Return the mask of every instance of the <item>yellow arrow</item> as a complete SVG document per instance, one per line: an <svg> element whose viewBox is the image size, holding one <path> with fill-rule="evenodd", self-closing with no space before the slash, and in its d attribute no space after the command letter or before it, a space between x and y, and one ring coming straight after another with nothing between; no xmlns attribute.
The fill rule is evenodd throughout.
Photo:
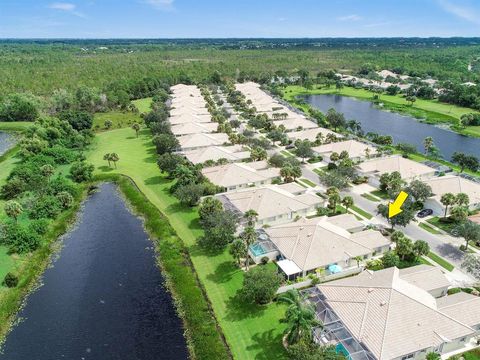
<svg viewBox="0 0 480 360"><path fill-rule="evenodd" d="M388 215L389 219L399 214L403 211L401 208L408 196L407 192L401 191L393 203L391 201L389 204L388 210L389 210Z"/></svg>

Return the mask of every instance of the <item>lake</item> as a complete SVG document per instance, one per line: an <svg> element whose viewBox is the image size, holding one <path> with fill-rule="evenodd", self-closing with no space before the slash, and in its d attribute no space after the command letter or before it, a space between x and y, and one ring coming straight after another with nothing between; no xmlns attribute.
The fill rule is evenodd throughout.
<svg viewBox="0 0 480 360"><path fill-rule="evenodd" d="M12 135L8 133L0 131L0 155L4 154L9 148L13 146L15 142Z"/></svg>
<svg viewBox="0 0 480 360"><path fill-rule="evenodd" d="M55 360L59 359L110 360L129 360L188 359L188 354L181 321L174 310L171 297L164 287L162 274L157 266L153 244L143 229L142 221L130 213L113 184L102 184L98 192L89 197L84 204L84 208L74 229L63 240L63 247L50 267L44 273L41 286L28 297L26 305L18 316L24 320L18 324L7 337L0 360Z"/></svg>
<svg viewBox="0 0 480 360"><path fill-rule="evenodd" d="M480 157L480 138L467 137L445 129L421 122L412 117L406 116L400 114L379 109L371 102L358 100L354 98L338 95L306 95L301 97L309 104L325 113L328 109L332 108L344 114L347 120L354 119L360 123L365 133L370 132L374 132L383 135L391 135L396 143L408 143L416 146L419 152L424 152L423 141L425 137L431 136L444 158L449 159L455 151L462 152Z"/></svg>

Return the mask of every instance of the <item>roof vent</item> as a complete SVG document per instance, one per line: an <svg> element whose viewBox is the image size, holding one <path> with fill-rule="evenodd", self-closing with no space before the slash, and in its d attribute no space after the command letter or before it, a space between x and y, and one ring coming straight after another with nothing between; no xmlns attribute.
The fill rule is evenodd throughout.
<svg viewBox="0 0 480 360"><path fill-rule="evenodd" d="M312 233L308 233L307 237L311 237L313 234Z"/></svg>
<svg viewBox="0 0 480 360"><path fill-rule="evenodd" d="M368 291L368 293L371 293L375 290L373 288L369 288Z"/></svg>
<svg viewBox="0 0 480 360"><path fill-rule="evenodd" d="M298 229L303 230L305 228L302 226Z"/></svg>
<svg viewBox="0 0 480 360"><path fill-rule="evenodd" d="M382 301L380 304L381 307L382 305L382 307L387 305L387 302L386 301Z"/></svg>

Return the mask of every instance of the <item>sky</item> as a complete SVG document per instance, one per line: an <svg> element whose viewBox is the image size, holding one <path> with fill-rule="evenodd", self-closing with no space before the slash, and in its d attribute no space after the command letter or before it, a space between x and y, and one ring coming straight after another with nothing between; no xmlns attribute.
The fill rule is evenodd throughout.
<svg viewBox="0 0 480 360"><path fill-rule="evenodd" d="M0 38L230 38L234 37L249 38L348 37L425 37L480 36L480 0L114 0L73 0L59 1L37 0L0 0Z"/></svg>

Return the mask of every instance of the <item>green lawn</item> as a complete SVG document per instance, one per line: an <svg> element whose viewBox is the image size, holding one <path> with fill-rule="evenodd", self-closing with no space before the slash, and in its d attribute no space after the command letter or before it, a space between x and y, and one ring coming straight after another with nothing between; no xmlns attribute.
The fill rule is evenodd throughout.
<svg viewBox="0 0 480 360"><path fill-rule="evenodd" d="M112 125L111 129L115 129L129 127L135 122L139 123L143 123L143 121L139 114L129 112L111 111L113 112L99 113L95 113L93 127L96 130L105 130L105 121L109 120L112 121Z"/></svg>
<svg viewBox="0 0 480 360"><path fill-rule="evenodd" d="M303 178L299 179L299 181L304 183L311 187L316 187L316 184L313 182L307 179Z"/></svg>
<svg viewBox="0 0 480 360"><path fill-rule="evenodd" d="M426 223L422 222L418 223L419 227L435 235L436 235L443 234Z"/></svg>
<svg viewBox="0 0 480 360"><path fill-rule="evenodd" d="M0 130L5 131L23 131L33 124L32 122L0 122Z"/></svg>
<svg viewBox="0 0 480 360"><path fill-rule="evenodd" d="M444 259L432 252L429 252L428 257L428 258L432 260L450 272L451 271L454 269L454 265L453 265Z"/></svg>
<svg viewBox="0 0 480 360"><path fill-rule="evenodd" d="M477 348L461 354L460 354L456 356L461 357L466 360L480 360L480 349Z"/></svg>
<svg viewBox="0 0 480 360"><path fill-rule="evenodd" d="M390 200L390 199L389 195L385 192L380 190L375 190L371 192L371 194L381 199L386 200Z"/></svg>
<svg viewBox="0 0 480 360"><path fill-rule="evenodd" d="M281 150L280 153L286 157L295 157L295 155L294 155L288 151L286 150Z"/></svg>
<svg viewBox="0 0 480 360"><path fill-rule="evenodd" d="M152 98L150 97L141 99L135 100L133 100L132 103L136 106L140 113L147 113L151 111L151 108Z"/></svg>
<svg viewBox="0 0 480 360"><path fill-rule="evenodd" d="M374 217L373 216L373 215L362 209L354 205L349 208L351 209L357 213L361 215L367 219L369 220Z"/></svg>
<svg viewBox="0 0 480 360"><path fill-rule="evenodd" d="M97 173L121 173L131 177L140 189L169 219L171 224L190 251L191 258L200 280L205 287L215 313L224 333L235 359L281 359L285 357L281 341L283 331L286 326L279 321L284 316L285 307L274 303L268 306L244 305L235 298L243 280L243 272L234 266L232 257L226 252L214 256L205 254L196 244L196 238L202 234L198 219L197 210L180 206L177 200L169 194L168 189L171 184L159 171L156 164L156 153L151 141L151 135L147 130L143 130L137 139L131 129L119 129L98 134L87 159L95 165ZM103 160L103 155L108 152L117 152L121 160L117 163L118 169L109 168L107 162Z"/></svg>
<svg viewBox="0 0 480 360"><path fill-rule="evenodd" d="M428 219L427 222L439 228L448 233L450 233L453 229L455 226L455 224L451 223L445 223L440 221L441 218L439 217L435 217Z"/></svg>
<svg viewBox="0 0 480 360"><path fill-rule="evenodd" d="M368 193L363 193L365 194L361 194L361 196L373 202L379 202L381 201L377 198Z"/></svg>
<svg viewBox="0 0 480 360"><path fill-rule="evenodd" d="M463 114L468 113L477 112L472 109L438 102L437 100L429 100L417 99L413 106L407 104L404 97L400 95L393 96L382 94L379 101L385 104L385 108L392 110L409 114L418 118L422 118L431 123L449 123L453 125L458 125L458 121ZM300 86L287 86L284 92L284 98L290 101L294 100L297 95L304 94L336 94L353 97L360 99L372 101L373 96L372 92L364 89L357 89L346 86L340 90L333 88L316 88L308 90ZM455 128L456 131L468 135L480 137L480 126L466 128L462 129Z"/></svg>

